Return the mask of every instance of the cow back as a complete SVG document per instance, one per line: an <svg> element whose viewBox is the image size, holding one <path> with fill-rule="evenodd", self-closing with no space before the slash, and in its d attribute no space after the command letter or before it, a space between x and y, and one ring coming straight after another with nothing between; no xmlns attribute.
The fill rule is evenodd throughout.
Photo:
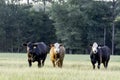
<svg viewBox="0 0 120 80"><path fill-rule="evenodd" d="M46 54L47 54L47 46L44 42L40 42L38 43L33 43L38 46L35 47L37 48L34 48L37 55Z"/></svg>
<svg viewBox="0 0 120 80"><path fill-rule="evenodd" d="M101 46L101 51L103 60L108 60L110 57L111 52L109 48L110 47L104 46L102 48Z"/></svg>

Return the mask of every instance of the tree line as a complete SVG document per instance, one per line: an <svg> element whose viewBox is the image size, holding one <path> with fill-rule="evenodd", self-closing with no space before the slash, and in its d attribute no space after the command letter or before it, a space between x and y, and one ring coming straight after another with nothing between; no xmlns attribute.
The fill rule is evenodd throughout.
<svg viewBox="0 0 120 80"><path fill-rule="evenodd" d="M109 46L112 51L112 47L114 47L114 54L119 54L120 48L120 19L120 2L119 0L111 1L97 0L99 1L93 0L37 0L32 3L38 3L40 6L37 11L33 8L34 4L30 4L28 0L27 0L27 4L20 4L19 0L11 0L13 2L9 2L10 0L1 0L0 3L0 52L25 52L25 50L23 46L22 47L22 43L29 41L37 42L38 41L42 41L46 43L48 45L55 42L59 42L66 46L67 53L87 54L89 51L89 46L94 42L96 42L101 45L105 45ZM39 2L43 2L43 5L39 4Z"/></svg>

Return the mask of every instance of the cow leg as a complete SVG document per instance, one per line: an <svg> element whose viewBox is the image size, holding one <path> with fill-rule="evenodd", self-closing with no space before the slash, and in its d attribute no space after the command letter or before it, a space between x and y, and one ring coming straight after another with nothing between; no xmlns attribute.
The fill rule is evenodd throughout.
<svg viewBox="0 0 120 80"><path fill-rule="evenodd" d="M96 64L92 63L93 67L93 69L95 69L95 65Z"/></svg>
<svg viewBox="0 0 120 80"><path fill-rule="evenodd" d="M59 67L62 68L63 62L63 60L59 60Z"/></svg>
<svg viewBox="0 0 120 80"><path fill-rule="evenodd" d="M61 67L61 63L59 59L58 63L58 67Z"/></svg>
<svg viewBox="0 0 120 80"><path fill-rule="evenodd" d="M41 67L41 60L39 60L38 63L38 67Z"/></svg>
<svg viewBox="0 0 120 80"><path fill-rule="evenodd" d="M30 68L32 65L32 61L30 60L28 60L29 66Z"/></svg>
<svg viewBox="0 0 120 80"><path fill-rule="evenodd" d="M44 66L44 63L47 55L43 58L42 62L42 66ZM46 54L47 54L47 53L46 52Z"/></svg>
<svg viewBox="0 0 120 80"><path fill-rule="evenodd" d="M55 61L54 60L52 61L53 67L55 67Z"/></svg>
<svg viewBox="0 0 120 80"><path fill-rule="evenodd" d="M103 62L104 67L107 68L108 64L108 61L104 61L106 62Z"/></svg>
<svg viewBox="0 0 120 80"><path fill-rule="evenodd" d="M44 66L45 59L43 59L42 62L42 66Z"/></svg>
<svg viewBox="0 0 120 80"><path fill-rule="evenodd" d="M56 62L56 64L59 68L60 66L60 59L57 59Z"/></svg>
<svg viewBox="0 0 120 80"><path fill-rule="evenodd" d="M93 68L94 70L95 68L95 63L97 62L95 62L91 60L91 61Z"/></svg>
<svg viewBox="0 0 120 80"><path fill-rule="evenodd" d="M98 61L98 66L97 66L99 70L100 68L100 61Z"/></svg>
<svg viewBox="0 0 120 80"><path fill-rule="evenodd" d="M108 62L110 61L106 61L106 69L108 66Z"/></svg>
<svg viewBox="0 0 120 80"><path fill-rule="evenodd" d="M61 60L61 68L63 65L63 60Z"/></svg>
<svg viewBox="0 0 120 80"><path fill-rule="evenodd" d="M108 66L109 59L108 61L107 59L106 63L106 67L105 68L109 67Z"/></svg>
<svg viewBox="0 0 120 80"><path fill-rule="evenodd" d="M45 59L43 59L42 62L41 66L44 66L44 63Z"/></svg>
<svg viewBox="0 0 120 80"><path fill-rule="evenodd" d="M108 61L106 61L106 65L105 67L106 69L108 65Z"/></svg>
<svg viewBox="0 0 120 80"><path fill-rule="evenodd" d="M107 67L107 61L104 61L103 64L106 69Z"/></svg>

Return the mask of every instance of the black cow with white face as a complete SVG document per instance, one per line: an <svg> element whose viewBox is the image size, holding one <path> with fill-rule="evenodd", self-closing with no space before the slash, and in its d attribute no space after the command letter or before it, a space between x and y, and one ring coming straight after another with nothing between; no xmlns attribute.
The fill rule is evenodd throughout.
<svg viewBox="0 0 120 80"><path fill-rule="evenodd" d="M29 66L30 68L32 66L32 62L33 62L37 61L38 63L38 67L44 66L44 64L47 54L48 50L47 52L47 46L44 42L40 42L32 43L34 42L30 42L22 44L27 47L28 60Z"/></svg>
<svg viewBox="0 0 120 80"><path fill-rule="evenodd" d="M107 68L108 67L108 63L110 59L110 56L111 52L109 48L110 47L104 46L97 46L99 45L95 42L94 42L92 47L91 50L90 54L91 62L93 66L93 69L95 69L95 64L98 63L98 67L97 65L98 69L100 69L100 64L103 63L104 67Z"/></svg>

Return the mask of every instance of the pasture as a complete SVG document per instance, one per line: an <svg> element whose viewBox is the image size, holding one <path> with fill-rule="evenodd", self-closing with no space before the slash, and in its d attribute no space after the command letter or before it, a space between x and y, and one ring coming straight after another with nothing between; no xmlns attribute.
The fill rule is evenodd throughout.
<svg viewBox="0 0 120 80"><path fill-rule="evenodd" d="M30 69L28 66L27 58L27 54L18 54L10 53L12 54L6 53L0 53L0 80L116 80L120 79L120 56L111 56L110 63L109 61L108 69L104 69L103 65L101 65L101 69L99 70L96 68L94 71L91 64L89 55L65 55L64 63L63 64L63 68L57 68L59 67L53 68L53 67L48 54L45 62L45 66L41 68L38 68L37 63L38 62L33 63L33 65Z"/></svg>

